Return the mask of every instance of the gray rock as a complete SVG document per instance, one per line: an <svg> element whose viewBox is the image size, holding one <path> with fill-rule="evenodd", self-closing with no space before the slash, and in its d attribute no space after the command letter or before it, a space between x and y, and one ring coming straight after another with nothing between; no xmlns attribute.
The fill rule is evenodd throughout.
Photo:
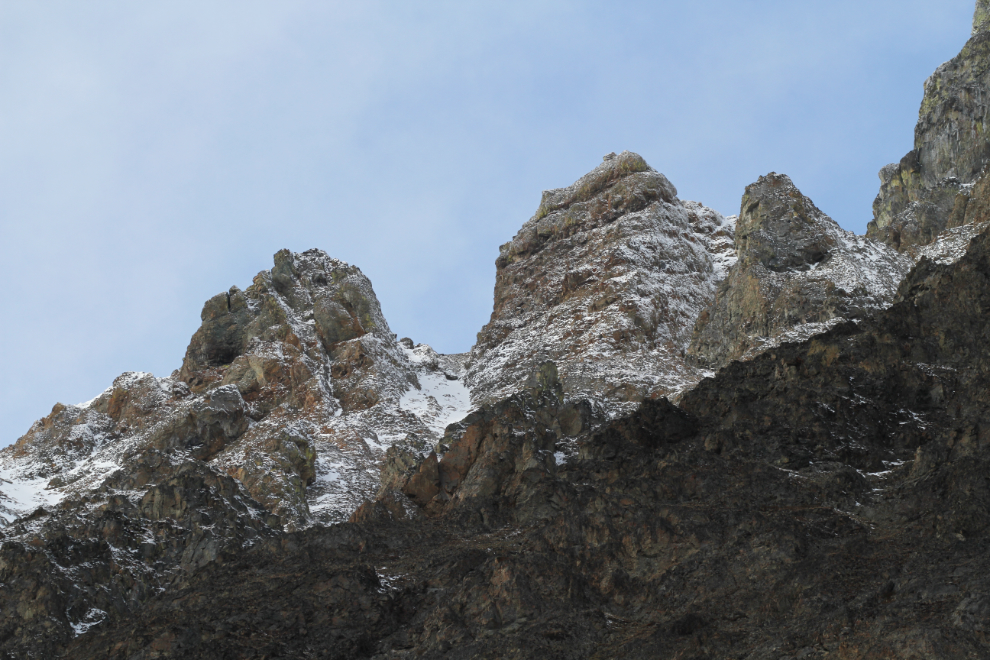
<svg viewBox="0 0 990 660"><path fill-rule="evenodd" d="M537 213L524 224L512 241L502 246L497 261L493 313L472 350L467 378L477 403L491 403L527 388L526 381L538 366L549 359L557 365L565 396L593 396L616 411L652 395L669 395L695 382L701 373L685 363L682 356L698 313L712 301L716 286L735 257L732 247L732 221L697 203L678 200L674 186L635 153L607 155L602 164L569 187L544 192Z"/></svg>
<svg viewBox="0 0 990 660"><path fill-rule="evenodd" d="M973 36L958 55L938 68L927 81L915 131L914 148L898 163L885 166L880 172L881 189L873 205L874 219L869 225L867 235L883 241L899 250L911 252L930 243L945 229L953 226L952 217L958 206L964 204L970 193L969 186L979 178L990 158L987 115L990 110L990 33L986 29L990 20L987 3L980 0L975 9Z"/></svg>
<svg viewBox="0 0 990 660"><path fill-rule="evenodd" d="M819 332L838 320L864 318L892 303L900 281L912 265L910 259L881 243L846 232L805 197L786 175L771 173L746 188L734 239L739 258L717 290L713 304L699 314L687 354L703 367L717 369L738 358L749 357L767 348Z"/></svg>

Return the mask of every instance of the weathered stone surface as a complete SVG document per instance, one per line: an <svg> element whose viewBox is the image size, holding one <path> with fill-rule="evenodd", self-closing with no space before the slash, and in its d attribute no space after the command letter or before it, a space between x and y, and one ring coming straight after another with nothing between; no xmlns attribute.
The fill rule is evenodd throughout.
<svg viewBox="0 0 990 660"><path fill-rule="evenodd" d="M713 304L699 314L688 353L699 365L718 369L733 360L751 356L766 348L818 332L837 320L865 318L892 303L898 284L913 262L883 244L844 230L803 195L786 175L771 173L746 188L734 238L738 259L719 286Z"/></svg>
<svg viewBox="0 0 990 660"><path fill-rule="evenodd" d="M283 523L249 498L232 478L215 474L202 463L188 462L176 465L163 453L154 450L131 459L129 474L119 471L106 480L100 490L77 502L66 503L53 512L41 510L3 530L0 552L0 638L8 658L56 658L74 636L115 616L122 615L215 560L226 547L239 547L276 534Z"/></svg>
<svg viewBox="0 0 990 660"><path fill-rule="evenodd" d="M562 404L549 366L532 379L541 384L481 410L448 430L446 455L440 460L442 491L423 509L394 490L360 508L354 523L285 534L282 541L229 550L134 613L113 617L72 641L66 652L72 658L372 657L587 658L723 657L966 658L990 654L985 632L990 589L990 491L985 476L990 466L990 347L990 235L982 234L954 264L923 260L906 279L893 306L866 322L843 324L808 341L786 344L746 362L736 362L685 395L679 408L662 399L646 401L636 413L608 423L585 410L586 432L570 439L560 432Z"/></svg>
<svg viewBox="0 0 990 660"><path fill-rule="evenodd" d="M58 405L13 446L0 453L0 512L5 522L0 555L7 551L13 563L6 593L0 587L0 648L19 657L54 657L74 634L143 606L148 599L219 558L225 549L322 522L346 520L363 499L374 496L379 486L376 472L389 445L398 444L414 452L417 471L406 492L426 500L434 495L439 479L435 460L423 462L448 421L465 415L471 403L461 380L463 359L438 355L426 345L400 346L389 330L369 282L359 270L316 250L300 254L279 251L272 270L259 273L251 287L218 295L205 304L201 326L191 340L182 369L166 379L139 373L124 374L95 400L76 406Z"/></svg>
<svg viewBox="0 0 990 660"><path fill-rule="evenodd" d="M771 173L749 186L743 196L734 240L737 250L744 254L746 260L759 263L771 271L809 270L825 260L839 246L838 225L818 209L811 200L800 193L787 176Z"/></svg>
<svg viewBox="0 0 990 660"><path fill-rule="evenodd" d="M974 15L972 33L974 36L978 33L990 29L990 3L986 0L977 0Z"/></svg>
<svg viewBox="0 0 990 660"><path fill-rule="evenodd" d="M937 214L923 223L933 242L898 244L910 257L842 231L781 175L766 176L747 190L735 235L740 259L699 323L717 360L751 342L748 353L669 401L670 373L650 373L657 364L683 368L683 357L648 353L649 338L673 336L735 257L731 222L675 197L674 189L633 154L622 154L569 188L546 194L539 212L500 256L495 312L470 365L484 405L456 418L439 402L464 395L465 356L445 356L389 333L363 275L321 253L280 253L252 287L210 300L180 375L126 374L89 404L56 406L0 459L0 647L3 657L132 660L262 658L977 658L990 656L990 305L990 177L957 188L945 225ZM610 353L592 331L558 363L549 359L560 314L620 330ZM900 169L887 201L919 184L934 198L923 151ZM625 336L623 320L661 309L649 331ZM965 166L971 150L963 138L942 155ZM320 514L351 502L349 523ZM603 361L593 379L577 364ZM986 7L980 3L973 24L979 36ZM901 264L914 265L897 287Z"/></svg>
<svg viewBox="0 0 990 660"><path fill-rule="evenodd" d="M472 349L467 378L478 403L492 403L521 389L536 365L551 359L559 369L563 390L569 397L592 396L618 408L655 393L670 394L695 381L698 375L682 358L697 314L712 300L716 285L735 256L731 245L732 221L696 203L679 201L673 185L634 152L608 155L601 165L569 187L545 192L538 211L510 242L502 246L497 260L493 315Z"/></svg>
<svg viewBox="0 0 990 660"><path fill-rule="evenodd" d="M930 244L947 226L959 195L968 196L968 187L979 178L990 158L987 117L990 101L990 34L987 30L987 8L982 0L977 5L974 17L973 36L957 56L939 67L925 83L925 91L915 132L914 148L898 163L885 166L880 172L881 189L874 203L874 219L869 225L867 235L883 241L899 250L914 253L918 247Z"/></svg>

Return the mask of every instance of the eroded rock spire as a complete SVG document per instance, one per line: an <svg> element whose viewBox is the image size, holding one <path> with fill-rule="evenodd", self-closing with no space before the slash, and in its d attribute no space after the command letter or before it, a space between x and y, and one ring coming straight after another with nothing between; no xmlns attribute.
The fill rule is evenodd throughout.
<svg viewBox="0 0 990 660"><path fill-rule="evenodd" d="M972 33L974 36L978 33L990 29L990 0L977 0L974 15Z"/></svg>

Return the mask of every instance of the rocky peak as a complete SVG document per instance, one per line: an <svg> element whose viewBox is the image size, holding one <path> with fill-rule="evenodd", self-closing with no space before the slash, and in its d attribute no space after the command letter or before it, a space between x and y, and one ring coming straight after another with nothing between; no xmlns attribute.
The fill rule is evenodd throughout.
<svg viewBox="0 0 990 660"><path fill-rule="evenodd" d="M738 260L718 289L711 307L700 312L688 351L691 358L704 367L719 368L733 360L751 356L771 346L808 336L844 319L863 318L891 304L900 281L913 262L882 243L845 231L796 188L788 176L772 173L745 188L735 238Z"/></svg>
<svg viewBox="0 0 990 660"><path fill-rule="evenodd" d="M245 292L235 287L206 301L201 315L202 325L192 338L179 374L180 378L195 388L200 388L213 381L217 370L266 344L288 344L310 360L321 360L323 356L340 350L343 343L364 337L382 342L396 355L398 350L369 281L358 268L332 258L317 249L295 254L283 249L274 256L275 268L258 274Z"/></svg>
<svg viewBox="0 0 990 660"><path fill-rule="evenodd" d="M130 473L150 452L170 458L154 465L203 464L203 469L234 478L246 495L293 529L318 521L345 520L362 499L376 492L378 467L388 447L399 442L422 453L439 440L447 424L466 415L471 405L463 381L463 358L438 355L428 346L407 340L400 344L390 330L369 280L359 269L316 250L294 253L284 250L275 255L273 269L260 272L244 291L235 286L205 302L201 325L191 339L181 369L166 378L126 373L94 400L77 406L56 405L49 416L35 424L16 444L0 453L0 477L11 486L0 486L0 512L10 521L41 506L54 507L87 496L118 469ZM144 478L156 479L154 470Z"/></svg>
<svg viewBox="0 0 990 660"><path fill-rule="evenodd" d="M124 614L232 549L263 542L287 531L346 520L359 504L378 490L380 468L389 450L400 450L418 462L433 449L449 424L466 416L472 407L464 381L464 356L439 355L428 346L392 335L368 278L357 268L315 249L296 254L284 249L275 255L273 268L260 272L244 291L235 286L207 300L180 369L164 379L145 373L125 373L94 400L77 405L58 404L11 447L0 450L0 516L8 525L0 530L4 539L0 567L42 576L52 597L27 606L9 620L45 622L30 635L64 640L112 617ZM17 548L47 545L45 554L24 556Z"/></svg>
<svg viewBox="0 0 990 660"><path fill-rule="evenodd" d="M696 314L712 300L715 287L734 258L732 243L733 221L697 203L678 200L674 186L635 153L608 154L600 165L568 187L544 192L538 210L511 241L501 247L496 267L493 313L490 321L480 332L468 366L468 379L477 403L491 403L522 389L536 366L550 359L557 365L564 392L570 397L582 393L616 404L635 402L653 394L674 392L696 380L697 373L682 360Z"/></svg>
<svg viewBox="0 0 990 660"><path fill-rule="evenodd" d="M869 225L867 235L882 240L897 249L915 254L919 248L932 242L943 230L956 226L971 193L971 186L980 176L990 158L987 117L990 110L990 33L987 29L990 13L986 0L979 0L976 5L972 37L957 56L940 66L924 84L924 94L915 131L914 148L897 163L886 166L880 170L881 188L873 205L874 219Z"/></svg>
<svg viewBox="0 0 990 660"><path fill-rule="evenodd" d="M978 33L990 29L990 1L986 0L977 0L974 15L972 33L974 36Z"/></svg>
<svg viewBox="0 0 990 660"><path fill-rule="evenodd" d="M770 173L747 187L742 199L740 215L736 225L735 246L740 256L747 260L757 261L771 271L808 270L825 260L838 243L838 224L818 209L810 199L801 194L787 175Z"/></svg>
<svg viewBox="0 0 990 660"><path fill-rule="evenodd" d="M180 369L168 377L126 372L92 402L56 406L0 457L0 655L5 658L480 657L990 658L990 512L990 176L980 176L987 2L978 3L971 43L928 82L916 150L884 171L873 240L845 232L783 175L771 173L745 189L738 221L677 197L675 187L634 153L612 154L573 186L544 193L537 212L499 252L493 314L470 355L439 355L428 346L391 335L369 280L359 270L319 251L281 252L245 291L235 287L208 300Z"/></svg>

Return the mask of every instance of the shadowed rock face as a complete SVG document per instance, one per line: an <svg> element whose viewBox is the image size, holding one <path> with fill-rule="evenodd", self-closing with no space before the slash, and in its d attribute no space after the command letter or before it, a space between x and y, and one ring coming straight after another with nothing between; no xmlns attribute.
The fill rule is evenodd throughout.
<svg viewBox="0 0 990 660"><path fill-rule="evenodd" d="M517 392L533 369L548 358L557 364L565 393L571 396L594 395L607 404L635 403L652 394L676 392L697 379L695 371L684 363L683 352L698 312L711 302L716 285L734 258L731 242L732 221L696 203L679 201L674 186L634 153L607 156L599 167L569 187L545 192L537 213L525 223L513 240L499 248L492 320L479 333L468 370L468 379L478 403L493 402Z"/></svg>
<svg viewBox="0 0 990 660"><path fill-rule="evenodd" d="M701 365L716 369L736 359L751 356L768 347L819 332L836 320L863 318L891 304L899 282L910 266L912 261L883 244L843 230L803 195L786 175L771 173L746 188L734 237L738 260L718 287L713 304L699 314L688 354Z"/></svg>
<svg viewBox="0 0 990 660"><path fill-rule="evenodd" d="M151 597L202 569L229 549L277 539L287 531L345 519L380 487L377 474L388 449L401 450L418 462L440 438L447 422L469 412L468 392L460 383L461 361L410 341L398 344L383 317L370 282L358 269L313 249L305 253L278 252L273 269L261 272L244 292L235 287L208 300L180 370L165 379L138 373L125 373L95 400L75 406L59 404L12 446L0 451L0 515L4 520L0 550L0 648L19 657L54 657L74 635L138 608Z"/></svg>
<svg viewBox="0 0 990 660"><path fill-rule="evenodd" d="M899 250L914 253L918 247L929 244L944 230L958 225L971 193L971 186L981 175L990 157L987 117L990 105L990 37L987 5L981 0L977 5L974 18L973 36L958 55L938 68L925 83L925 91L915 132L914 149L898 163L885 166L880 172L881 189L873 205L874 219L869 225L867 235L883 241Z"/></svg>
<svg viewBox="0 0 990 660"><path fill-rule="evenodd" d="M982 101L976 53L988 8L979 2L967 51L934 75L922 110L933 120L922 150L888 172L881 206L908 200L883 235L899 248L844 232L783 175L769 174L747 188L738 221L677 198L672 185L633 153L614 155L571 187L545 193L539 211L499 253L494 313L470 356L446 356L390 334L367 277L321 252L280 253L244 292L235 288L208 301L181 368L168 378L127 372L93 402L56 406L0 459L0 657L112 660L271 658L990 658L990 191L990 177L976 178L982 132L952 134ZM939 189L955 196L947 222L940 223ZM693 326L690 360L682 354Z"/></svg>
<svg viewBox="0 0 990 660"><path fill-rule="evenodd" d="M360 508L351 523L289 534L280 542L229 551L131 616L113 618L72 641L65 653L74 658L368 657L373 658L803 657L808 658L985 657L990 651L983 632L990 610L990 487L985 477L990 466L990 329L990 235L980 234L955 263L939 265L925 258L906 278L893 305L867 322L843 324L804 342L786 344L746 362L736 362L687 393L678 407L662 399L646 401L633 415L609 422L565 399L551 364L543 364L520 392L449 427L440 462L433 456L409 470L434 486L428 501L392 490Z"/></svg>
<svg viewBox="0 0 990 660"><path fill-rule="evenodd" d="M759 263L771 271L807 270L822 262L838 247L837 224L817 208L810 199L801 194L786 175L771 173L748 187L742 199L740 215L736 227L735 244L746 260Z"/></svg>

